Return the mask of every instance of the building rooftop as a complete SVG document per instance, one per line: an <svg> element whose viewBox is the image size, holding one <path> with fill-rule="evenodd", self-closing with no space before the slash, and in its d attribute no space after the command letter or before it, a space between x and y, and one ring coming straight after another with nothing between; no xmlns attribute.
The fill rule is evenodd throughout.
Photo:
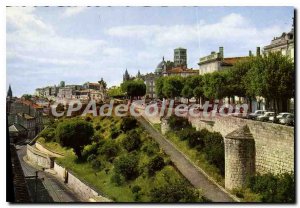
<svg viewBox="0 0 300 208"><path fill-rule="evenodd" d="M22 126L16 123L15 123L10 126L9 127L9 132L18 132L27 131L25 130L27 129Z"/></svg>
<svg viewBox="0 0 300 208"><path fill-rule="evenodd" d="M35 118L25 113L18 113L19 116L25 118L27 120L33 119Z"/></svg>

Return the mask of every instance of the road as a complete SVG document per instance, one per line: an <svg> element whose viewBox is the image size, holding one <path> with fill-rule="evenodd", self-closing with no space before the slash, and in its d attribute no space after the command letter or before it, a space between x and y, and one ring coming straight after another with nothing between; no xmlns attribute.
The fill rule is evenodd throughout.
<svg viewBox="0 0 300 208"><path fill-rule="evenodd" d="M37 184L38 189L37 202L80 202L81 200L72 192L70 188L65 185L64 183L54 176L49 173L44 172L39 170L38 175L38 186ZM35 176L37 169L25 162L23 159L26 154L26 145L16 145L17 152L25 177ZM26 179L33 199L35 195L35 179Z"/></svg>
<svg viewBox="0 0 300 208"><path fill-rule="evenodd" d="M178 169L190 182L193 186L202 190L203 191L203 195L214 202L234 202L233 198L227 193L207 178L191 161L187 159L185 155L181 152L169 141L160 133L155 130L142 116L137 117L137 119L142 125L149 133L153 139L154 139L158 142L160 146L165 152L165 153L169 155L171 160L175 164Z"/></svg>

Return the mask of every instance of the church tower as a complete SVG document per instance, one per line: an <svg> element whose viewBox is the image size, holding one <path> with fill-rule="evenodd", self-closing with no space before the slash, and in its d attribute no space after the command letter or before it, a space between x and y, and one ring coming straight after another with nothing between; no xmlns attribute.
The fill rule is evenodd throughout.
<svg viewBox="0 0 300 208"><path fill-rule="evenodd" d="M9 88L7 92L7 98L12 98L13 94L12 95L11 85L9 85Z"/></svg>

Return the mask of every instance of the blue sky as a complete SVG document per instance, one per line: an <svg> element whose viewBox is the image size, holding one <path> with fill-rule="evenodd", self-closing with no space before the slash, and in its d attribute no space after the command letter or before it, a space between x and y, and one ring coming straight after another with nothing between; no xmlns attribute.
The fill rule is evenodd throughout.
<svg viewBox="0 0 300 208"><path fill-rule="evenodd" d="M256 46L263 46L269 44L272 39L291 29L294 7L288 7L8 7L6 17L7 87L11 83L14 95L20 96L25 93L34 93L35 88L57 84L62 80L69 84L81 84L87 81L97 82L102 76L109 86L120 84L122 75L127 67L130 74L135 75L139 70L143 73L153 72L164 55L167 60L173 60L173 49L179 47L187 48L188 58L188 68L198 68L197 62L200 57L217 50L219 46L223 46L225 57L238 56L246 56L249 50L255 51Z"/></svg>

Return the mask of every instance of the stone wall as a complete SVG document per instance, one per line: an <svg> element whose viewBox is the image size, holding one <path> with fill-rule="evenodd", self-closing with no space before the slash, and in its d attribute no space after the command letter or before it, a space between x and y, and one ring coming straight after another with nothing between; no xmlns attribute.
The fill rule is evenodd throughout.
<svg viewBox="0 0 300 208"><path fill-rule="evenodd" d="M294 171L294 128L292 127L276 124L264 122L260 122L251 120L234 117L220 117L215 119L213 126L207 129L211 131L216 131L221 133L223 137L241 127L247 125L250 131L253 136L255 144L255 163L256 171L260 173L265 173L270 172L275 174ZM201 129L206 128L206 124L200 122L196 120L191 120L193 126L200 130Z"/></svg>
<svg viewBox="0 0 300 208"><path fill-rule="evenodd" d="M37 141L35 144L36 149L37 149L42 152L50 155L54 157L63 157L63 155L56 153L50 150L49 150L43 146Z"/></svg>
<svg viewBox="0 0 300 208"><path fill-rule="evenodd" d="M34 164L35 164L44 168L46 168L48 169L53 167L53 164L54 158L49 156L50 155L41 152L34 147L27 145L27 159Z"/></svg>
<svg viewBox="0 0 300 208"><path fill-rule="evenodd" d="M76 177L74 174L62 166L54 162L54 169L57 174L58 177L64 181L67 182L68 187L70 187L79 197L85 201L90 201L91 199L95 199L93 201L98 198L100 197L102 202L108 202L112 201L102 196L89 185ZM65 180L66 178L67 175L67 180Z"/></svg>

